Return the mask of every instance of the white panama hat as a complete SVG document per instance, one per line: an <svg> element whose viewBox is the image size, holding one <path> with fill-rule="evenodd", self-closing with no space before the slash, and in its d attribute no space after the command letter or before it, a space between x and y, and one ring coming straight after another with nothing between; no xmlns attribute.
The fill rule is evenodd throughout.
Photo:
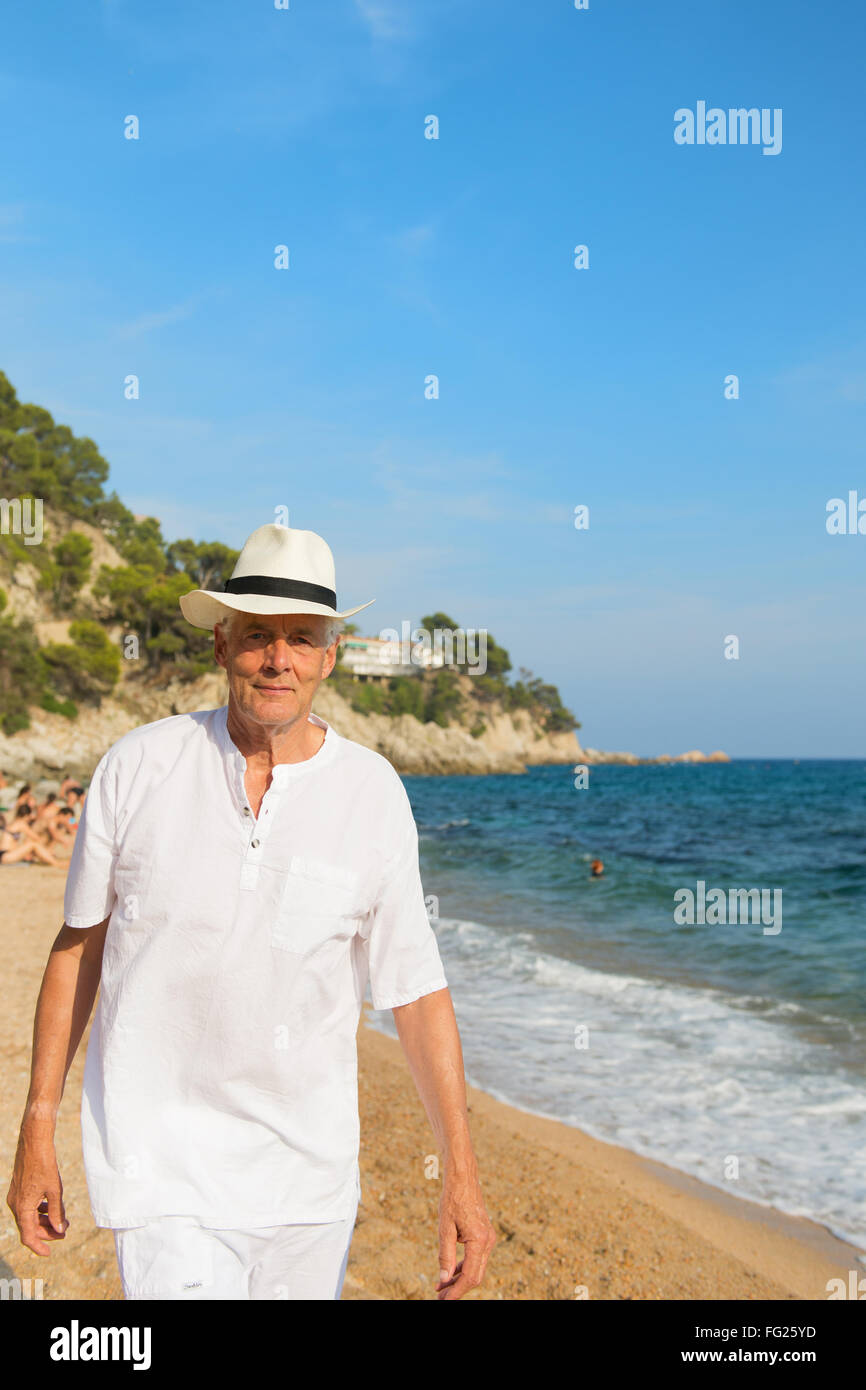
<svg viewBox="0 0 866 1390"><path fill-rule="evenodd" d="M259 527L249 536L242 549L232 574L223 591L194 590L180 597L179 604L184 617L196 627L211 629L224 618L226 609L268 615L295 613L317 614L340 619L350 617L376 600L338 613L336 606L335 570L332 551L322 537L312 531L293 529L273 522Z"/></svg>

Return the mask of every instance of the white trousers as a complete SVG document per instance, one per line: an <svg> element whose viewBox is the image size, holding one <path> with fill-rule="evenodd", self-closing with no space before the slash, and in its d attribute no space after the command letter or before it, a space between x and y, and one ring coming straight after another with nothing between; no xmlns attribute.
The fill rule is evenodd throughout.
<svg viewBox="0 0 866 1390"><path fill-rule="evenodd" d="M113 1230L124 1297L128 1300L333 1300L340 1299L357 1211L357 1203L350 1218L342 1221L314 1224L298 1224L246 1230L207 1229L191 1217L168 1216L140 1227Z"/></svg>

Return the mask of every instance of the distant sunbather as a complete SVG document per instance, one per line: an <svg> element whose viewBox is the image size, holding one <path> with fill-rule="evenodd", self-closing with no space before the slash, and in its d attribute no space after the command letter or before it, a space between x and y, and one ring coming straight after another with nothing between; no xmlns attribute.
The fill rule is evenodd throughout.
<svg viewBox="0 0 866 1390"><path fill-rule="evenodd" d="M28 812L19 815L15 815L8 823L5 816L0 817L0 865L4 866L19 862L35 863L40 862L57 868L61 864L50 851L41 844L30 824Z"/></svg>

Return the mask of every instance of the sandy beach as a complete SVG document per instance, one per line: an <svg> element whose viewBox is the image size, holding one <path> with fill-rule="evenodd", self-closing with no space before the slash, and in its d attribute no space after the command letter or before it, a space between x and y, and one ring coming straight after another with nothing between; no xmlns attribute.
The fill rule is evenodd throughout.
<svg viewBox="0 0 866 1390"><path fill-rule="evenodd" d="M560 1124L508 1107L475 1088L469 1088L470 1119L486 1202L499 1237L484 1285L469 1298L520 1300L599 1300L826 1299L826 1282L857 1267L858 1252L817 1225L741 1199ZM57 1131L57 1148L70 1229L45 1260L21 1248L5 1199L28 1081L34 1007L49 947L61 925L65 869L28 866L0 869L0 930L7 969L4 994L2 1131L3 1217L0 1233L0 1277L42 1278L44 1299L121 1299L111 1232L93 1226L81 1158L79 1108L86 1038L71 1070ZM432 1135L398 1043L361 1021L358 1038L363 1195L343 1295L347 1299L435 1299L438 1193Z"/></svg>

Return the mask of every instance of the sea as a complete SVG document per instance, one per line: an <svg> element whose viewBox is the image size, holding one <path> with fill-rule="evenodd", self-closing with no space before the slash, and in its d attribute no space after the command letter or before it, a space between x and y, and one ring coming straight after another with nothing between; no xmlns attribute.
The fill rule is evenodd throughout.
<svg viewBox="0 0 866 1390"><path fill-rule="evenodd" d="M866 1252L866 761L736 760L726 764L593 766L583 787L572 766L543 766L519 775L404 777L418 828L423 889L456 1009L468 1081L497 1098L677 1168L725 1191L814 1220ZM731 889L769 890L762 902L779 913L738 912L736 923L699 912L700 884L724 891L727 920ZM374 1026L395 1036L392 1015L372 1014ZM594 859L604 861L600 878L589 873ZM689 898L693 894L695 921L686 920Z"/></svg>

